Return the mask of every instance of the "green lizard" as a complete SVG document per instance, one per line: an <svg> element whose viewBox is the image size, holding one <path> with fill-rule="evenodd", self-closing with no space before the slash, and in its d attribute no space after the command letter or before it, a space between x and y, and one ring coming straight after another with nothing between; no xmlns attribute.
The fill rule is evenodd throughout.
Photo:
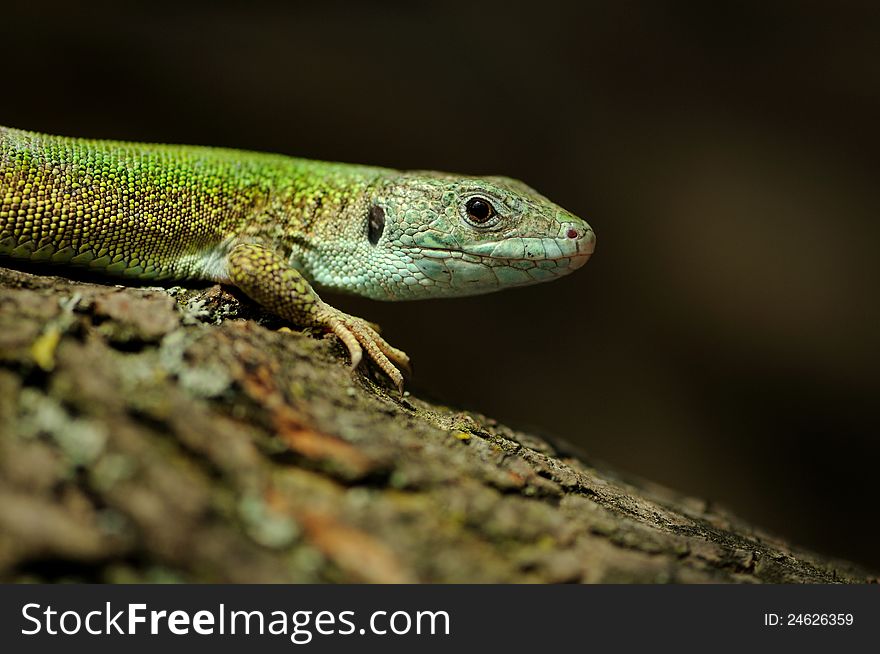
<svg viewBox="0 0 880 654"><path fill-rule="evenodd" d="M312 286L381 300L402 300L472 295L554 279L582 266L593 252L595 237L589 225L516 180L502 177L473 177L425 171L408 171L306 160L277 155L207 147L148 144L57 137L0 127L0 257L82 267L125 280L211 280L236 286L255 301L291 323L331 331L347 346L353 369L360 363L364 349L401 390L409 357L386 342L368 322L323 303Z"/></svg>

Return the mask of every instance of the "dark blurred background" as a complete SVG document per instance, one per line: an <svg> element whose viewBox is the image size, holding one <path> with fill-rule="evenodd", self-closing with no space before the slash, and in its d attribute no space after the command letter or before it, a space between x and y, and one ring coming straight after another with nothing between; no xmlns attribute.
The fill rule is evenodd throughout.
<svg viewBox="0 0 880 654"><path fill-rule="evenodd" d="M575 442L592 459L716 502L802 545L879 567L877 470L880 457L880 302L878 155L880 148L880 10L876 3L783 1L518 3L439 2L427 7L407 2L92 4L46 1L3 6L0 28L0 124L67 135L234 146L332 160L518 177L591 222L598 235L598 251L584 269L559 282L477 298L392 305L345 299L336 304L383 324L390 341L407 350L417 363L415 386L440 399Z"/></svg>

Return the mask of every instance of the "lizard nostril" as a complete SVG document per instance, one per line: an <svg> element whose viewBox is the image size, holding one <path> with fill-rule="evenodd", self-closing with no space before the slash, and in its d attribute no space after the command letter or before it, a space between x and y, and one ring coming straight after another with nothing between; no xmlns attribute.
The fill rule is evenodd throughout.
<svg viewBox="0 0 880 654"><path fill-rule="evenodd" d="M567 230L566 235L569 239L574 239L578 238L578 233L576 229L571 228Z"/></svg>

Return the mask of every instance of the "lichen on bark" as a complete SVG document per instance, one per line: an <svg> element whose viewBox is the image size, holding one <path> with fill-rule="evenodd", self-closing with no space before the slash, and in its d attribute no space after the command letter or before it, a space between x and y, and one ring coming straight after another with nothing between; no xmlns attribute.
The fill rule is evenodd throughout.
<svg viewBox="0 0 880 654"><path fill-rule="evenodd" d="M370 582L876 582L876 576L856 566L799 550L704 502L594 466L539 437L505 427L490 418L399 395L370 370L352 374L336 339L289 329L222 288L124 288L0 268L0 581Z"/></svg>

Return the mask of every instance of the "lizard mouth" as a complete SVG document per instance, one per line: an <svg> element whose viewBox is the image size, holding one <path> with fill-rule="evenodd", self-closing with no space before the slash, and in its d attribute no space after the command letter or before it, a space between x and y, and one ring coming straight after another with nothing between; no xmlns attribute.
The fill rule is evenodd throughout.
<svg viewBox="0 0 880 654"><path fill-rule="evenodd" d="M578 267L587 261L594 252L594 247L591 243L588 249L580 249L576 252L569 254L561 254L557 256L520 256L516 257L500 255L487 254L483 251L475 251L463 249L425 248L414 247L410 249L410 254L426 256L433 259L444 259L463 260L470 263L484 263L492 265L510 265L529 262L537 265L543 262L552 262L557 263L578 261Z"/></svg>
<svg viewBox="0 0 880 654"><path fill-rule="evenodd" d="M596 239L594 232L587 226L568 226L561 235L554 237L511 237L493 241L461 245L454 243L459 247L443 247L433 239L422 246L417 242L409 248L412 255L438 259L452 259L497 266L506 264L516 266L525 262L532 262L537 265L557 263L564 267L566 263L575 260L580 266L594 253Z"/></svg>

